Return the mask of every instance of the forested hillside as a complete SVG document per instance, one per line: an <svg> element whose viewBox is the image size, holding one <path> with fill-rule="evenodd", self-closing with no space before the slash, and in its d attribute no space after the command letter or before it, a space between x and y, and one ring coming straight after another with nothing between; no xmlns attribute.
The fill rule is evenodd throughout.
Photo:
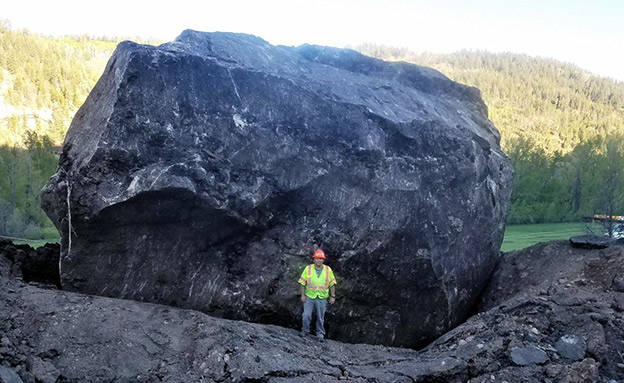
<svg viewBox="0 0 624 383"><path fill-rule="evenodd" d="M28 127L50 138L55 145L62 143L65 132L73 115L95 83L118 41L92 40L86 37L60 38L43 37L22 31L16 32L0 25L0 116L4 122L0 128L0 145L12 144L15 139L19 145L23 145L22 134L24 128Z"/></svg>
<svg viewBox="0 0 624 383"><path fill-rule="evenodd" d="M107 61L119 40L98 40L82 36L59 38L44 37L23 31L13 31L4 23L0 23L0 235L35 238L44 236L53 237L59 235L40 208L38 192L56 170L58 148L61 144L72 117L83 102L100 75Z"/></svg>
<svg viewBox="0 0 624 383"><path fill-rule="evenodd" d="M437 69L451 79L480 89L484 100L489 108L490 118L501 132L503 149L507 150L519 141L530 141L533 146L549 154L570 152L579 144L595 137L621 133L624 128L624 84L595 76L572 65L559 62L551 59L537 58L519 54L503 53L498 54L480 51L462 51L450 54L413 53L404 49L364 44L356 49L367 55L393 61L405 61Z"/></svg>
<svg viewBox="0 0 624 383"><path fill-rule="evenodd" d="M609 212L624 214L622 195L624 191L624 84L597 77L570 64L522 55L464 51L451 54L412 53L407 50L374 45L365 45L355 48L366 54L388 60L401 60L436 68L453 80L479 88L489 109L490 118L502 133L502 147L511 158L516 170L515 188L508 223L574 221L584 215ZM55 231L39 207L38 192L56 168L56 154L72 117L96 82L119 39L97 39L86 37L51 38L14 30L1 23L0 28L0 235L39 237L46 234L54 235Z"/></svg>
<svg viewBox="0 0 624 383"><path fill-rule="evenodd" d="M624 83L595 76L572 65L553 60L508 53L497 54L478 51L464 51L448 54L413 53L405 49L364 44L356 49L368 55L388 60L400 60L435 68L453 80L479 88L489 109L489 116L501 133L502 148L510 157L515 169L515 185L508 223L562 222L580 220L581 216L599 213L624 214L624 174Z"/></svg>

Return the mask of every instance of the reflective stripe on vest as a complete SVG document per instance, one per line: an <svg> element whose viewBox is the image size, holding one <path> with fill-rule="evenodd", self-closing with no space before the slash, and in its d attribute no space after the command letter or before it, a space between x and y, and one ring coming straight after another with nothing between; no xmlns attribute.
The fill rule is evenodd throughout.
<svg viewBox="0 0 624 383"><path fill-rule="evenodd" d="M329 287L329 272L327 266L323 264L323 268L320 274L325 273L324 284L316 284L312 283L313 281L312 274L314 265L308 265L307 274L306 287L311 290L327 290ZM316 273L316 271L313 272Z"/></svg>

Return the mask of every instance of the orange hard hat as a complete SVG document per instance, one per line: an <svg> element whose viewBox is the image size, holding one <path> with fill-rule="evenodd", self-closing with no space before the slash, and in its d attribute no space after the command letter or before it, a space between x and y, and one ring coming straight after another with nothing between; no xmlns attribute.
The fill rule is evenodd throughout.
<svg viewBox="0 0 624 383"><path fill-rule="evenodd" d="M326 258L325 255L324 251L320 249L316 249L313 255L313 258L319 258L324 259Z"/></svg>

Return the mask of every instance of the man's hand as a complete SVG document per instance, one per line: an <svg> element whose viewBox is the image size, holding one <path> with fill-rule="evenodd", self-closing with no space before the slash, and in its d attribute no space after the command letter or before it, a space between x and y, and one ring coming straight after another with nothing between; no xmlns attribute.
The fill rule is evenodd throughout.
<svg viewBox="0 0 624 383"><path fill-rule="evenodd" d="M306 301L306 297L305 295L301 295L301 298L300 299L302 303L305 303Z"/></svg>
<svg viewBox="0 0 624 383"><path fill-rule="evenodd" d="M330 297L329 300L329 304L332 305L335 303L335 299L334 297Z"/></svg>

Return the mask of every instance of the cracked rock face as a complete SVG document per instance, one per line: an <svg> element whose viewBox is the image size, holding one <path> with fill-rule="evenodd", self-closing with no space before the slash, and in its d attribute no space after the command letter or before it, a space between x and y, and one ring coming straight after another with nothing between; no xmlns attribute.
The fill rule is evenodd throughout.
<svg viewBox="0 0 624 383"><path fill-rule="evenodd" d="M57 172L42 192L43 207L62 233L61 280L64 289L113 297L169 304L227 318L299 327L301 311L296 281L315 246L323 247L338 279L338 300L326 317L328 336L342 341L420 347L464 320L489 277L497 260L510 193L511 166L499 147L499 134L487 118L487 109L476 90L453 82L434 70L403 63L386 63L349 50L304 45L297 48L273 46L254 36L186 31L173 42L155 47L126 42L119 44L99 82L77 114L67 135Z"/></svg>

